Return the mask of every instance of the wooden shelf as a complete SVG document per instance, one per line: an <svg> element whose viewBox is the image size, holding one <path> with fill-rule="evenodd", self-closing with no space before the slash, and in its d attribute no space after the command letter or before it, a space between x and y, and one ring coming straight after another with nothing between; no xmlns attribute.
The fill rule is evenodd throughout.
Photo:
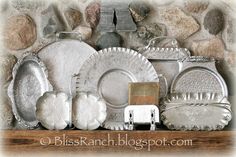
<svg viewBox="0 0 236 157"><path fill-rule="evenodd" d="M92 131L70 130L57 131L39 130L10 130L8 131L1 131L1 138L2 142L1 147L5 152L40 152L44 151L69 152L79 152L83 151L94 152L131 152L135 151L148 152L186 152L195 151L226 152L230 152L234 150L235 137L236 133L235 131L213 131L209 132L205 131L135 131L114 131L102 130ZM149 147L146 143L149 139L150 145ZM44 144L46 143L50 140L50 144ZM81 142L81 139L86 142L84 143ZM142 139L142 144L138 143ZM134 145L134 140L136 144L136 148ZM152 145L155 140L156 144ZM108 145L108 140L111 142ZM73 141L74 145L71 145ZM126 141L124 145L124 140ZM127 137L127 140L124 139ZM80 144L77 142L80 141Z"/></svg>

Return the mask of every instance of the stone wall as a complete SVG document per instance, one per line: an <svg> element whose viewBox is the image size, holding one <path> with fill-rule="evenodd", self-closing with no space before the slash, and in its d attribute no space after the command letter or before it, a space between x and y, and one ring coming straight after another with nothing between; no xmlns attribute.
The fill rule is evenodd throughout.
<svg viewBox="0 0 236 157"><path fill-rule="evenodd" d="M208 0L144 0L138 3L136 1L132 2L129 9L137 26L137 31L133 32L126 32L102 33L96 30L100 16L100 5L99 1L93 0L8 0L0 2L0 18L1 22L0 29L1 33L0 37L0 77L1 81L0 100L0 110L6 114L0 114L0 124L7 116L8 122L4 122L5 128L8 128L12 120L10 104L6 94L6 90L11 77L11 70L17 59L26 52L36 52L44 46L58 39L54 33L62 31L74 31L78 32L82 35L82 39L98 50L110 46L120 46L135 49L135 50L148 44L149 40L154 37L163 36L173 37L177 39L180 47L185 47L189 49L193 55L211 56L217 59L217 68L227 82L229 89L230 100L233 106L234 90L233 80L235 80L235 70L236 30L235 3L231 0L224 1ZM171 47L169 38L156 43L156 46L165 47ZM73 38L79 38L74 35Z"/></svg>

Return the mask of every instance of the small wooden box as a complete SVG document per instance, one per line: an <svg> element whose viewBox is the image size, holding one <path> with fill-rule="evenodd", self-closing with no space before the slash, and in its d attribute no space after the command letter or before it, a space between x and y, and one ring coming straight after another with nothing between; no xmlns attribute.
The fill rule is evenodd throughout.
<svg viewBox="0 0 236 157"><path fill-rule="evenodd" d="M149 105L153 104L158 105L159 103L159 83L157 82L139 82L137 83L129 83L129 102L128 100L129 105Z"/></svg>

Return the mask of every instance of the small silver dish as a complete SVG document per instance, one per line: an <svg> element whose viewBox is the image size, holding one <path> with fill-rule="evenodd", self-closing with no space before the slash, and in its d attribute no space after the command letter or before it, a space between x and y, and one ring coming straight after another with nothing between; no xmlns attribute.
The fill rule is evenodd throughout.
<svg viewBox="0 0 236 157"><path fill-rule="evenodd" d="M27 54L21 59L17 62L13 69L13 79L10 84L8 88L8 94L12 102L12 107L15 117L18 121L24 125L29 128L33 128L37 126L38 122L36 118L36 102L40 96L41 97L45 92L52 90L52 87L49 82L47 78L47 71L45 65L40 60L38 57L32 54Z"/></svg>

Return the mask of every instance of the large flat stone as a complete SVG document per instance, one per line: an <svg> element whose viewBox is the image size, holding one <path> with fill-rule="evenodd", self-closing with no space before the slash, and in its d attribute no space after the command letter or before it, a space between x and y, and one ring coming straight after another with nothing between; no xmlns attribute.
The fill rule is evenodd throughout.
<svg viewBox="0 0 236 157"><path fill-rule="evenodd" d="M225 49L223 41L220 39L215 37L215 38L205 40L195 41L192 42L191 49L193 53L193 55L200 56L204 56L213 57L219 59L224 59L224 55Z"/></svg>
<svg viewBox="0 0 236 157"><path fill-rule="evenodd" d="M159 11L160 18L167 26L168 30L168 34L169 36L173 36L180 40L183 40L187 38L199 30L200 26L199 25L193 17L191 16L186 15L182 10L177 7L173 7L169 8L168 7Z"/></svg>

